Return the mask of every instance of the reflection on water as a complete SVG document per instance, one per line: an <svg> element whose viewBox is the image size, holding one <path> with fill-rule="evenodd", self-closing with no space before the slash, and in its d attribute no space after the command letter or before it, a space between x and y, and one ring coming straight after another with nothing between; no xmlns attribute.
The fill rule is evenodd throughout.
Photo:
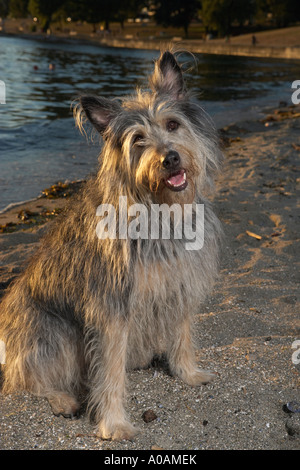
<svg viewBox="0 0 300 470"><path fill-rule="evenodd" d="M98 149L97 145L88 144L74 127L70 104L79 94L89 92L106 96L119 96L132 92L133 87L147 84L147 77L153 68L153 61L159 52L121 49L107 49L83 43L71 42L47 42L0 36L0 79L6 83L6 105L0 105L0 210L10 203L34 197L46 186L60 180L82 178L96 167ZM203 106L214 118L218 126L237 119L243 112L247 114L262 104L267 106L289 98L291 82L300 76L299 65L283 61L268 61L251 58L205 55L197 56L197 67L192 56L185 54L180 57L186 67L186 77L195 94L203 101Z"/></svg>

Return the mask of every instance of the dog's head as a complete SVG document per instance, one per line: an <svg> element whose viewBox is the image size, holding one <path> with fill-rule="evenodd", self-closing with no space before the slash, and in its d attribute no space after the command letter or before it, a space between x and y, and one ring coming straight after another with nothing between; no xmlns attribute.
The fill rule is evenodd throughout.
<svg viewBox="0 0 300 470"><path fill-rule="evenodd" d="M107 171L111 174L115 172L125 185L130 186L137 196L145 200L150 195L152 201L171 204L176 203L185 204L193 202L206 186L211 184L213 175L217 168L221 154L218 148L214 127L200 106L190 96L186 89L181 68L173 54L168 51L161 54L155 65L154 72L149 81L151 91L137 90L135 94L120 101L87 95L80 97L81 108L90 122L103 137L104 145L100 158L102 175Z"/></svg>

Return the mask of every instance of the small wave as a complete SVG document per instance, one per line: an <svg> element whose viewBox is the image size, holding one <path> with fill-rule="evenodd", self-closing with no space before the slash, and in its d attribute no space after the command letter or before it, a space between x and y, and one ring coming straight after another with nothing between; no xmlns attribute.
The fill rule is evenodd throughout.
<svg viewBox="0 0 300 470"><path fill-rule="evenodd" d="M5 213L14 208L30 202L38 200L41 196L39 196L34 198L26 200L13 203L11 203L5 207L6 208L0 210L0 215Z"/></svg>

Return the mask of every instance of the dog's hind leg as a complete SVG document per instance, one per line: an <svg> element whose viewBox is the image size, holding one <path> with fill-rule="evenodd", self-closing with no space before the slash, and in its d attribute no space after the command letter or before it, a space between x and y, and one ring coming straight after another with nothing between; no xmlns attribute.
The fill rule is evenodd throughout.
<svg viewBox="0 0 300 470"><path fill-rule="evenodd" d="M4 392L11 392L15 390L26 390L38 396L46 397L50 404L55 415L62 415L68 417L74 417L78 411L79 405L76 398L81 381L83 354L81 350L83 343L82 336L78 327L74 321L63 318L54 313L44 311L36 306L32 300L28 300L26 306L16 302L13 308L11 302L8 315L9 319L1 332L4 337L6 352L6 364L4 370Z"/></svg>
<svg viewBox="0 0 300 470"><path fill-rule="evenodd" d="M167 352L171 374L172 373L178 376L186 383L192 386L197 386L208 383L215 378L215 374L211 371L200 369L198 367L195 358L195 352L191 335L191 319L187 316L181 323L176 325L176 330L172 338L168 353Z"/></svg>

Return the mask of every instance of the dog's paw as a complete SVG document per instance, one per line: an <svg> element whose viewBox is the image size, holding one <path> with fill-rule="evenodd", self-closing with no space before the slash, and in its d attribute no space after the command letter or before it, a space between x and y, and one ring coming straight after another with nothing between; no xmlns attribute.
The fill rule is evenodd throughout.
<svg viewBox="0 0 300 470"><path fill-rule="evenodd" d="M55 416L62 416L66 418L77 419L79 416L79 404L75 398L68 394L63 392L52 392L52 394L48 397L48 401L51 407L52 411Z"/></svg>
<svg viewBox="0 0 300 470"><path fill-rule="evenodd" d="M215 379L217 375L213 372L208 370L199 369L195 369L194 371L188 374L187 373L183 374L182 375L182 380L189 385L194 386L206 385L208 383Z"/></svg>
<svg viewBox="0 0 300 470"><path fill-rule="evenodd" d="M111 424L106 423L103 421L101 421L98 429L97 436L105 440L114 440L118 441L123 440L132 440L138 431L130 422L126 422Z"/></svg>

